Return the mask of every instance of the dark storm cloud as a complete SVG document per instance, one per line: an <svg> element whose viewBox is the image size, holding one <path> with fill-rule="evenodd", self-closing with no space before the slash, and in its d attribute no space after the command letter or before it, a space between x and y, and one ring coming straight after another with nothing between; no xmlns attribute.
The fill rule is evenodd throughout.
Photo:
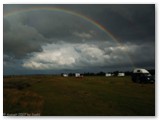
<svg viewBox="0 0 160 120"><path fill-rule="evenodd" d="M118 5L116 6L110 6L113 8L109 11L111 11L108 16L110 17L106 18L107 22L106 23L106 27L112 31L121 42L131 41L135 42L136 40L137 42L141 39L145 40L145 42L151 41L150 40L145 38L149 38L153 40L154 42L155 31L154 27L155 21L155 10L154 5ZM103 14L102 15L103 17ZM104 24L105 26L105 23Z"/></svg>
<svg viewBox="0 0 160 120"><path fill-rule="evenodd" d="M38 12L32 12L28 14L25 14L25 17L21 17L21 20L22 24L35 28L37 31L45 37L49 39L53 39L54 37L55 41L58 37L58 39L62 39L65 41L70 42L76 42L81 41L81 36L79 39L79 35L82 34L92 34L95 40L97 38L101 40L102 39L111 38L106 34L100 32L102 32L97 26L90 22L77 15L73 15L69 13L60 11L54 11L48 12L44 11L40 11ZM77 38L75 39L72 37L76 37L76 35L77 35ZM79 34L75 34L75 33L77 33ZM64 37L66 39L63 39ZM35 20L36 18L36 22ZM97 32L94 32L95 31Z"/></svg>
<svg viewBox="0 0 160 120"><path fill-rule="evenodd" d="M82 19L82 18L61 12L53 12L39 11L37 12L21 13L14 16L5 17L4 20L4 44L5 48L4 49L4 53L12 55L18 58L23 57L25 57L28 53L41 51L41 46L45 44L59 41L74 42L82 42L91 38L97 40L97 39L102 40L110 37L103 33L94 25ZM9 25L12 29L9 30ZM96 35L94 32L95 30L97 33Z"/></svg>
<svg viewBox="0 0 160 120"><path fill-rule="evenodd" d="M85 69L89 71L94 69L99 70L112 70L125 67L129 69L131 66L131 61L135 66L142 67L149 67L154 68L155 56L155 5L4 5L4 14L9 13L12 11L19 11L36 7L53 7L62 8L77 13L81 14L97 22L113 34L122 45L111 39L111 37L95 25L78 16L77 16L63 12L47 11L40 10L36 11L25 12L8 16L4 16L3 22L4 40L4 66L5 74L11 68L17 71L19 70L24 72L28 70L37 70L55 70L59 71L64 70L74 70L81 69L82 71Z"/></svg>
<svg viewBox="0 0 160 120"><path fill-rule="evenodd" d="M82 8L80 4L77 8L77 6L69 5L71 6L64 5L64 7L72 9L76 11L84 14L84 13L88 16L99 22L115 35L121 42L131 41L139 41L139 39L143 39L150 38L150 39L147 39L146 42L150 41L150 40L151 38L154 42L155 32L155 7L154 5L150 5L144 4L146 5L140 4L142 5L84 5Z"/></svg>
<svg viewBox="0 0 160 120"><path fill-rule="evenodd" d="M104 26L115 35L118 39L122 41L127 40L134 40L134 42L136 38L137 42L139 39L149 38L147 37L154 39L155 33L154 25L155 23L155 6L153 5L142 5L144 4L138 5L114 5L110 4L112 5L39 5L39 7L44 6L56 7L65 9L79 13L83 14L97 21ZM24 5L22 6L18 5L14 5L6 8L7 10L22 9L34 7L36 5ZM41 14L39 17L37 12L35 15L36 18L38 15L39 20L43 19L43 13L38 13ZM50 22L44 21L46 24ZM33 18L32 21L34 20Z"/></svg>
<svg viewBox="0 0 160 120"><path fill-rule="evenodd" d="M10 24L5 18L3 22L4 26L3 24L4 27L3 28L4 33L10 30Z"/></svg>
<svg viewBox="0 0 160 120"><path fill-rule="evenodd" d="M38 33L35 29L24 25L18 24L14 24L14 26L12 26L11 30L4 31L4 54L7 54L15 57L18 58L24 57L26 54L34 51L40 51L41 49L40 50L41 43L44 43L45 39L42 35ZM5 24L4 27L5 30L7 28Z"/></svg>

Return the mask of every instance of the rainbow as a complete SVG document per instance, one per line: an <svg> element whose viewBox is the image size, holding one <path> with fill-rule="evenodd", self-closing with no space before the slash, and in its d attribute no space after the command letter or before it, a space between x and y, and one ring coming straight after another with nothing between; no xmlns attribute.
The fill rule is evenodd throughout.
<svg viewBox="0 0 160 120"><path fill-rule="evenodd" d="M5 13L4 14L4 18L22 13L36 11L41 11L39 10L48 11L61 12L67 14L75 16L90 23L95 26L106 34L109 35L110 38L120 46L124 47L123 46L125 45L123 45L113 36L111 32L104 27L99 23L95 21L87 16L83 15L83 14L71 11L67 9L54 7L34 7L30 8L24 9L19 9L15 10ZM129 58L129 53L128 55L127 51L125 51L126 56L130 62L132 66L133 69L135 67L133 67L134 65L130 57Z"/></svg>
<svg viewBox="0 0 160 120"><path fill-rule="evenodd" d="M62 8L52 7L33 7L35 8L30 8L26 9L16 10L6 13L4 13L4 17L6 17L18 14L27 12L36 11L42 10L47 11L62 12L68 14L78 17L92 24L104 32L108 35L115 41L118 43L117 39L106 29L101 25L97 22L88 17L76 12L70 11Z"/></svg>

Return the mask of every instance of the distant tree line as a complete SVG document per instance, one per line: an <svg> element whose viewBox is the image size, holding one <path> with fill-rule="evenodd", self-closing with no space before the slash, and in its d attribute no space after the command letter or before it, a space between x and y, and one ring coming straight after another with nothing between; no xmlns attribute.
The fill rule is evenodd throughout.
<svg viewBox="0 0 160 120"><path fill-rule="evenodd" d="M113 76L117 76L119 72L120 73L124 73L126 77L127 76L131 76L133 72L134 71L126 71L122 72L124 71L120 71L106 72L101 71L97 73L89 72L85 72L80 74L86 76L105 76L106 73L109 73L115 75ZM147 71L149 71L151 75L155 75L155 70L153 69L149 70ZM75 73L70 73L67 75L71 76L75 76ZM60 74L63 75L63 73Z"/></svg>
<svg viewBox="0 0 160 120"><path fill-rule="evenodd" d="M80 74L86 76L105 76L106 73L109 73L115 75L113 76L117 76L119 72L120 73L125 73L125 76L131 76L133 72L134 71L128 71L122 72L124 71L119 71L107 72L101 71L97 73L89 72L85 72ZM22 76L51 76L60 75L60 74L33 74L29 75L3 75L4 78L16 77L19 76L19 77ZM149 71L151 75L155 75L155 69L149 69L151 70L147 70ZM75 73L68 73L68 76L75 76ZM61 77L63 74L65 73L61 73L61 74Z"/></svg>

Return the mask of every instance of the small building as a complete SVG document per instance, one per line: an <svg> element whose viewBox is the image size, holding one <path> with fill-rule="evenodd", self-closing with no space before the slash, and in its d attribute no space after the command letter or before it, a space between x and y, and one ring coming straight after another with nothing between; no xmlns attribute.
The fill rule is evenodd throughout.
<svg viewBox="0 0 160 120"><path fill-rule="evenodd" d="M63 77L68 77L68 74L63 74Z"/></svg>
<svg viewBox="0 0 160 120"><path fill-rule="evenodd" d="M105 76L108 77L112 76L112 74L110 73L106 73Z"/></svg>
<svg viewBox="0 0 160 120"><path fill-rule="evenodd" d="M125 76L125 73L118 73L118 76Z"/></svg>

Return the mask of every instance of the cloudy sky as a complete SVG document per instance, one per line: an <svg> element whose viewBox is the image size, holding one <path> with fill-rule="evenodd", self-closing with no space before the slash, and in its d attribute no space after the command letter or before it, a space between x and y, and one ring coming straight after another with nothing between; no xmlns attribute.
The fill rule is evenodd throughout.
<svg viewBox="0 0 160 120"><path fill-rule="evenodd" d="M117 70L123 71L127 70L131 71L135 67L142 67L148 69L155 68L155 5L113 5L109 4L97 5L58 5L19 5L5 4L3 7L4 14L3 19L3 58L4 74L55 74L63 72L100 72L98 71L111 72Z"/></svg>

